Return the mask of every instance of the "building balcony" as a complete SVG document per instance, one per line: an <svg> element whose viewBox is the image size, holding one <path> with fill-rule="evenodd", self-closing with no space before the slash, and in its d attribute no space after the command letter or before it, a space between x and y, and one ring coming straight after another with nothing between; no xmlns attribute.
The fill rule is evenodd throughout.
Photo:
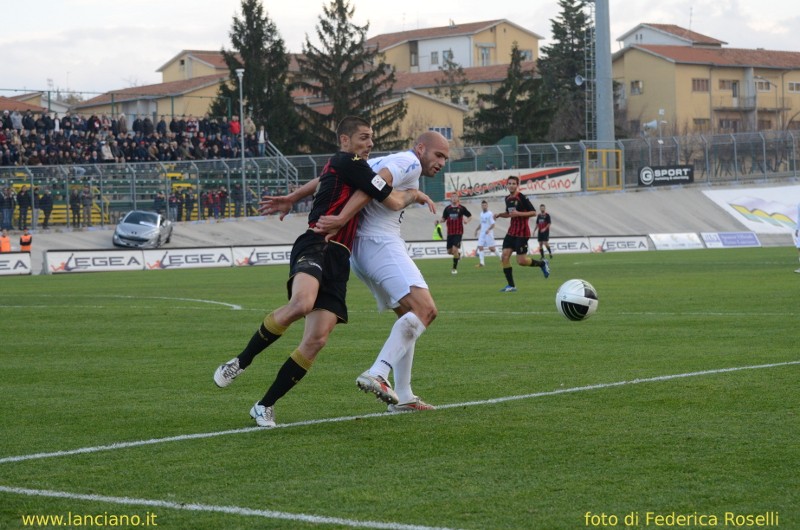
<svg viewBox="0 0 800 530"><path fill-rule="evenodd" d="M712 105L715 111L752 111L756 110L756 104L760 111L769 111L773 112L791 109L789 98L771 96L768 92L757 96L736 97L730 96L712 96Z"/></svg>

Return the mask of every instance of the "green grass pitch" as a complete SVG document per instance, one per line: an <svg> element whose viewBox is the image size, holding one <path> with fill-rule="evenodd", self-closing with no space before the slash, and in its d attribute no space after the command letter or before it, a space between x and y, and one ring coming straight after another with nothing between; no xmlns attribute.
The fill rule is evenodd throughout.
<svg viewBox="0 0 800 530"><path fill-rule="evenodd" d="M695 517L680 528L734 528L724 517L773 516L778 528L800 528L800 391L800 277L794 248L556 255L549 281L536 269L514 268L518 293L498 293L506 283L496 258L487 258L487 268L474 269L475 259L462 260L457 277L450 274L451 260L418 261L439 307L439 317L417 343L413 384L415 392L441 410L392 416L373 398L356 390L355 377L369 367L395 320L392 313L378 314L368 290L353 277L349 287L350 324L338 326L308 376L275 407L282 429L256 430L248 412L302 336L300 321L226 390L213 386L213 369L239 352L267 312L285 302L286 266L0 278L0 528L23 528L23 515L137 516L168 529L265 528L270 529L353 528L566 529L623 527L626 515L634 528L660 528L657 517ZM599 311L585 322L569 322L557 313L554 302L555 289L569 278L583 278L598 288ZM152 443L95 448L146 439Z"/></svg>

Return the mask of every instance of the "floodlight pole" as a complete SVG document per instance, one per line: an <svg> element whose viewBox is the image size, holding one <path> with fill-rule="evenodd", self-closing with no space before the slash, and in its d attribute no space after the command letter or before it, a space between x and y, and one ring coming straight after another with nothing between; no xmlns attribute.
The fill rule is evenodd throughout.
<svg viewBox="0 0 800 530"><path fill-rule="evenodd" d="M244 126L243 103L243 77L245 70L242 68L237 68L236 72L239 84L240 108L240 146L241 158L242 206L246 217L247 211L247 197L245 181L245 135Z"/></svg>

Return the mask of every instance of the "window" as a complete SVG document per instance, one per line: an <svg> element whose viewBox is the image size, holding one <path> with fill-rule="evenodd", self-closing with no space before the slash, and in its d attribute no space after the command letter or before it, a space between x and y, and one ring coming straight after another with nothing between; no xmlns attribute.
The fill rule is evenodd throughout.
<svg viewBox="0 0 800 530"><path fill-rule="evenodd" d="M792 93L800 93L800 82L789 82L788 85L788 91Z"/></svg>
<svg viewBox="0 0 800 530"><path fill-rule="evenodd" d="M721 132L730 132L734 133L739 131L741 128L741 121L737 119L719 119L719 128Z"/></svg>
<svg viewBox="0 0 800 530"><path fill-rule="evenodd" d="M483 66L489 66L491 63L491 57L489 48L480 48L480 65Z"/></svg>
<svg viewBox="0 0 800 530"><path fill-rule="evenodd" d="M630 95L641 95L643 92L643 82L639 80L635 80L637 81L631 81L630 84Z"/></svg>
<svg viewBox="0 0 800 530"><path fill-rule="evenodd" d="M453 58L453 54L452 50L444 50L442 54L442 57L445 62L447 61L451 61Z"/></svg>
<svg viewBox="0 0 800 530"><path fill-rule="evenodd" d="M692 81L692 92L709 92L709 80L701 78L693 78Z"/></svg>
<svg viewBox="0 0 800 530"><path fill-rule="evenodd" d="M733 85L735 81L733 80L728 80L720 79L719 82L719 89L722 90L733 90Z"/></svg>
<svg viewBox="0 0 800 530"><path fill-rule="evenodd" d="M532 50L520 50L520 52L522 60L527 61L533 60L533 54Z"/></svg>
<svg viewBox="0 0 800 530"><path fill-rule="evenodd" d="M693 123L695 131L702 132L708 132L710 129L710 119L693 118Z"/></svg>
<svg viewBox="0 0 800 530"><path fill-rule="evenodd" d="M433 65L438 64L439 60L438 59L438 51L432 51L430 55L430 63Z"/></svg>
<svg viewBox="0 0 800 530"><path fill-rule="evenodd" d="M443 135L446 139L451 140L452 140L452 128L450 127L431 127L430 126L429 131L437 132Z"/></svg>
<svg viewBox="0 0 800 530"><path fill-rule="evenodd" d="M410 57L410 66L418 66L418 57L416 52L411 52Z"/></svg>
<svg viewBox="0 0 800 530"><path fill-rule="evenodd" d="M771 84L769 81L763 80L756 80L756 90L759 92L769 92L771 89Z"/></svg>

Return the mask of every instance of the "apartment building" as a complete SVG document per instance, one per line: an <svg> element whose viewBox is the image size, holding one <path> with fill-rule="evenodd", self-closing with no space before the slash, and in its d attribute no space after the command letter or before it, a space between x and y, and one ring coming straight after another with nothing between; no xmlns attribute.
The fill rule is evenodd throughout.
<svg viewBox="0 0 800 530"><path fill-rule="evenodd" d="M629 133L635 135L643 132L651 134L731 133L777 129L800 129L800 53L757 49L725 48L725 42L674 25L660 24L640 24L619 38L622 48L612 56L612 75L617 87L617 100L620 111L624 113Z"/></svg>

